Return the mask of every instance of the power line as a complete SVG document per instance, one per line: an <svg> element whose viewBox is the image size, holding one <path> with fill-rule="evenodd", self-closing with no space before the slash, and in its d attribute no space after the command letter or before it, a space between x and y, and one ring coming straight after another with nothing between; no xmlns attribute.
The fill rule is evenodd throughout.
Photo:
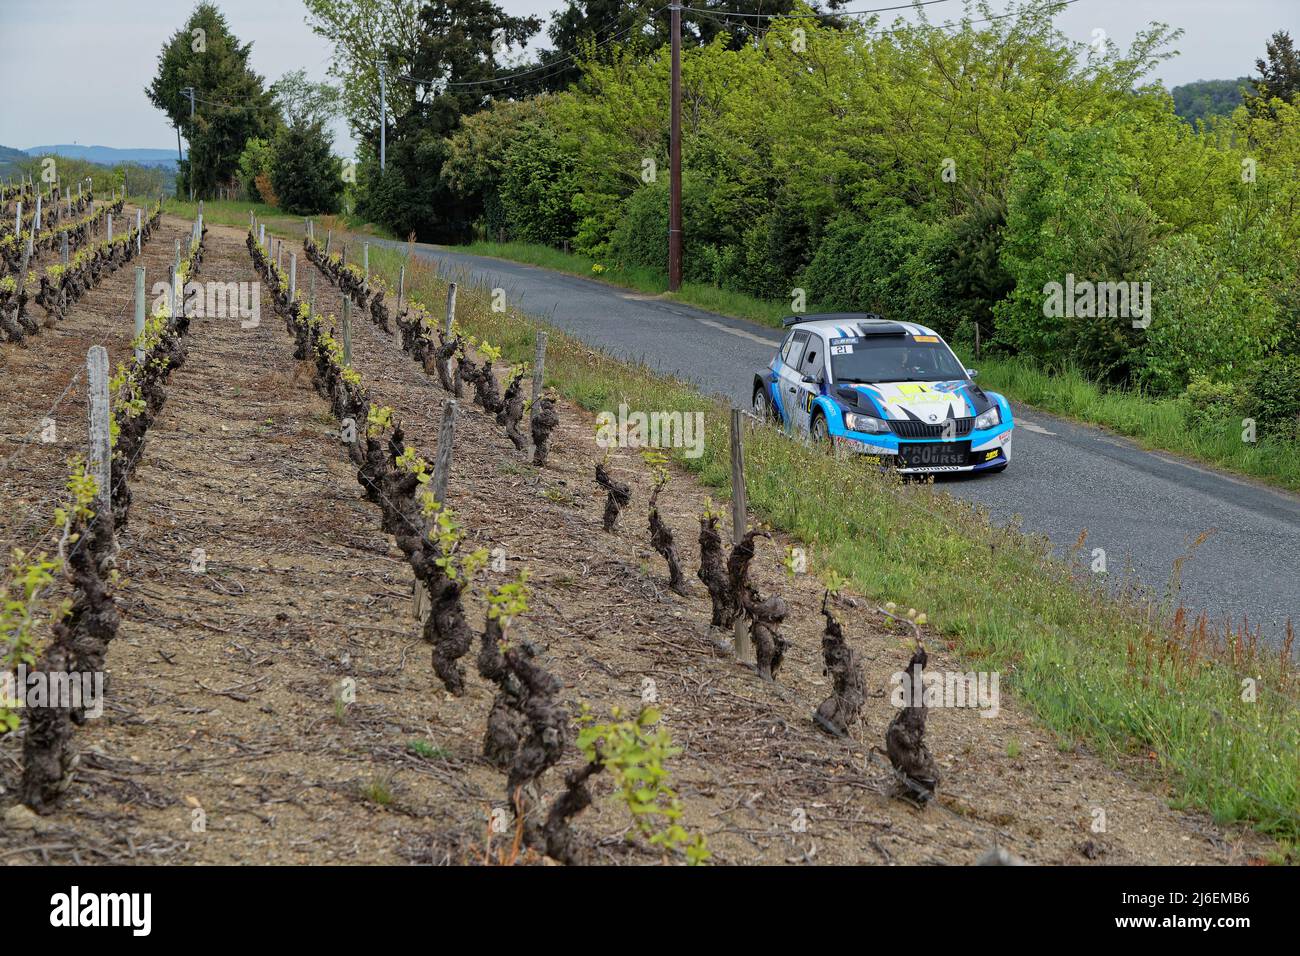
<svg viewBox="0 0 1300 956"><path fill-rule="evenodd" d="M747 14L687 7L682 9L724 24L732 17L748 17L753 16L771 20L781 20L785 19L800 20L814 19L820 16L855 16L884 11L913 8L913 4L906 7L890 7L877 10L803 15ZM920 22L874 32L875 36L889 36L919 27L928 26L938 29L967 25L971 26L990 23L1021 15L1027 11L1013 10L1002 14L971 20L950 20L937 24ZM1052 0L1043 7L1064 7L1080 2L1080 0ZM928 0L932 3L945 2L945 0Z"/></svg>
<svg viewBox="0 0 1300 956"><path fill-rule="evenodd" d="M834 10L814 11L804 14L774 14L752 13L683 6L682 11L687 12L766 20L794 19L799 20L823 18L864 16L884 12L913 9L951 1L949 0L920 0L920 2L856 11L838 11Z"/></svg>
<svg viewBox="0 0 1300 956"><path fill-rule="evenodd" d="M476 86L501 82L507 82L546 70L555 70L547 76L564 71L555 67L563 67L578 58L579 54L575 52L567 55L558 60L527 69L483 80L469 81L447 81L412 77L408 74L399 74L398 78L409 83L431 86L457 87ZM592 49L599 49L615 41L641 26L642 22L637 22L593 45ZM665 5L653 10L644 16L648 21L669 7ZM616 20L606 24L606 28L614 24Z"/></svg>
<svg viewBox="0 0 1300 956"><path fill-rule="evenodd" d="M278 111L277 107L272 104L261 104L247 105L233 104L212 100L205 97L195 95L194 99L198 102L215 107L236 110L263 110Z"/></svg>

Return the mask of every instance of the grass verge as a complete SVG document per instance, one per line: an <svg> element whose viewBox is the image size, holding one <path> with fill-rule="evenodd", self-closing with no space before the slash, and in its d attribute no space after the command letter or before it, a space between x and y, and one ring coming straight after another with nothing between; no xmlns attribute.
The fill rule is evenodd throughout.
<svg viewBox="0 0 1300 956"><path fill-rule="evenodd" d="M287 238L301 238L304 218L265 204L239 200L204 200L204 214L206 223L247 229L250 211L272 232ZM390 239L394 238L389 231L353 215L339 214L313 217L321 230L345 231L360 235L372 235ZM171 197L164 200L164 213L191 220L197 217L198 203Z"/></svg>
<svg viewBox="0 0 1300 956"><path fill-rule="evenodd" d="M1262 437L1256 442L1242 441L1242 421L1234 419L1211 424L1189 423L1182 403L1174 399L1157 399L1133 390L1106 388L1073 371L1047 373L1019 359L984 356L976 362L981 372L980 383L1014 400L1081 422L1102 426L1133 438L1147 447L1176 453L1300 492L1300 444ZM678 293L667 293L667 277L653 269L626 270L613 266L594 273L592 259L541 245L515 242L497 243L480 241L455 249L473 254L501 258L604 281L775 328L791 311L787 302L763 300L703 283L684 283Z"/></svg>
<svg viewBox="0 0 1300 956"><path fill-rule="evenodd" d="M746 481L752 515L799 538L809 547L809 568L843 574L858 593L927 611L933 630L974 669L997 672L1064 743L1089 745L1124 766L1148 768L1168 785L1173 804L1207 810L1220 822L1247 822L1289 844L1300 837L1300 727L1291 644L1274 652L1245 632L1216 633L1206 621L1188 621L1181 612L1115 593L1053 556L1047 541L990 523L987 513L928 484L907 483L785 438L778 430L757 426L746 436ZM721 494L730 494L728 408L686 383L624 363L524 314L492 311L489 291L464 284L458 297L457 320L468 332L497 346L512 363L530 361L538 328L550 333L545 383L589 411L612 410L625 401L631 409L703 413L706 429L703 455L676 462ZM426 262L407 263L407 285L413 299L440 316L447 285ZM394 284L402 252L372 248L371 269Z"/></svg>

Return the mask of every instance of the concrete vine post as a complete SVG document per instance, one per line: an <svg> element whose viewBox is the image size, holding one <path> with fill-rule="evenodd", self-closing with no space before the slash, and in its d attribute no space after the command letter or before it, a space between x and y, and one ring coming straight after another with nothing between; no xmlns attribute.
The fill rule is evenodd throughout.
<svg viewBox="0 0 1300 956"><path fill-rule="evenodd" d="M137 266L135 272L135 306L134 325L135 339L137 343L134 354L137 363L143 363L145 354L145 350L139 343L145 327L146 311L145 288L145 266Z"/></svg>
<svg viewBox="0 0 1300 956"><path fill-rule="evenodd" d="M90 348L87 355L89 430L88 469L95 479L97 487L95 506L96 520L112 522L111 458L112 454L110 424L109 377L109 356L106 348L100 344Z"/></svg>

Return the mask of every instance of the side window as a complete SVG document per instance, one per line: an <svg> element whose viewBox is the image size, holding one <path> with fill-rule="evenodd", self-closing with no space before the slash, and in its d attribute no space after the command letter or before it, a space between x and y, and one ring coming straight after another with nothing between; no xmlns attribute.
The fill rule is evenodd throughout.
<svg viewBox="0 0 1300 956"><path fill-rule="evenodd" d="M790 345L783 360L793 369L800 369L804 351L809 338L809 333L805 331L794 332Z"/></svg>
<svg viewBox="0 0 1300 956"><path fill-rule="evenodd" d="M780 357L783 362L787 361L795 333L791 332L786 337L780 349Z"/></svg>
<svg viewBox="0 0 1300 956"><path fill-rule="evenodd" d="M815 380L819 378L824 365L822 340L816 336L811 336L803 357L800 369L802 374Z"/></svg>

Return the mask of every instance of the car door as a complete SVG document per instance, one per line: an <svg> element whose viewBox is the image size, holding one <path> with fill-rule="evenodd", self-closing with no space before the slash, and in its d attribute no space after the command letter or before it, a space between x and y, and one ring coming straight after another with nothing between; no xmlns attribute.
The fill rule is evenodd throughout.
<svg viewBox="0 0 1300 956"><path fill-rule="evenodd" d="M802 432L810 431L812 406L815 400L821 393L825 367L824 344L821 336L814 332L809 335L800 361L797 378L797 398L795 416L797 428Z"/></svg>
<svg viewBox="0 0 1300 956"><path fill-rule="evenodd" d="M778 387L784 419L789 427L806 432L807 424L807 415L805 411L801 419L801 368L803 356L810 338L808 330L796 330L783 350L781 366L778 375Z"/></svg>

